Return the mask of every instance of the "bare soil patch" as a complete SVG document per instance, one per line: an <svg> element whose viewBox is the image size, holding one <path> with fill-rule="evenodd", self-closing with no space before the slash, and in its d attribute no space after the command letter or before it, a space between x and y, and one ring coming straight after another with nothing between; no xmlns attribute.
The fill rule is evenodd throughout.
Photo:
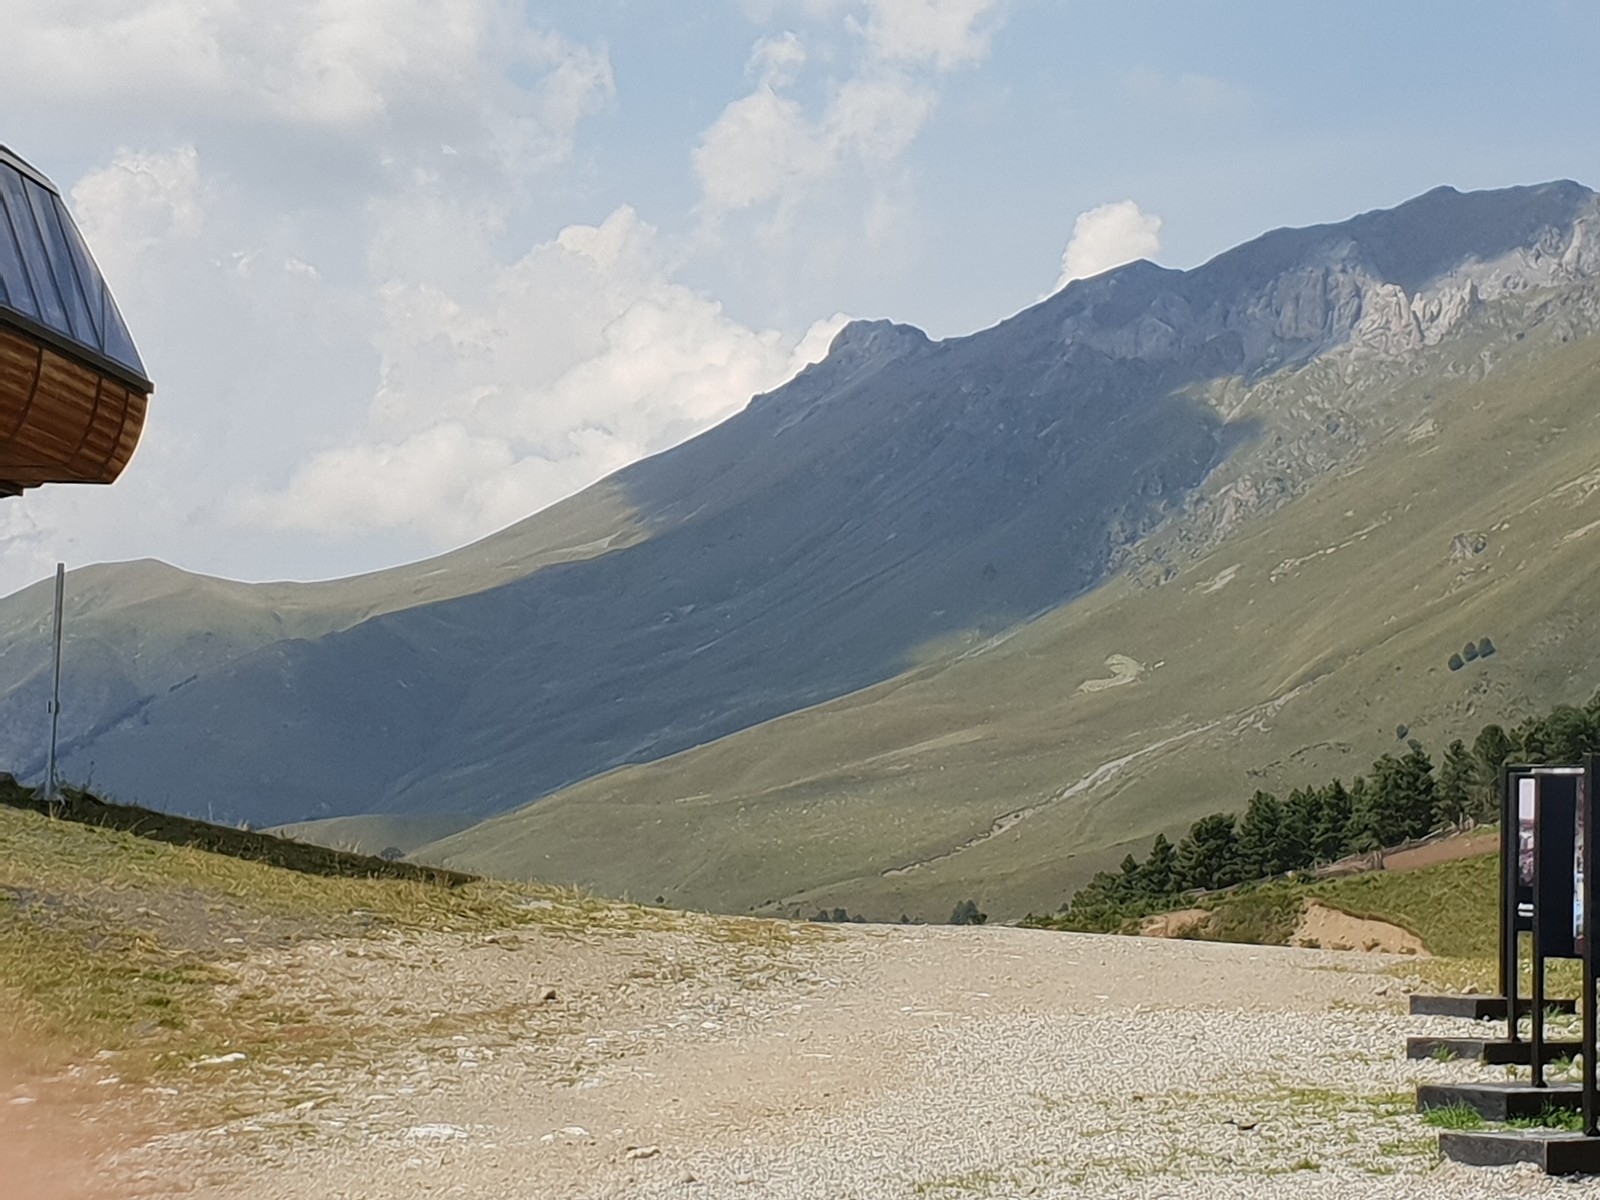
<svg viewBox="0 0 1600 1200"><path fill-rule="evenodd" d="M1140 923L1139 936L1161 938L1182 938L1190 936L1201 930L1212 915L1208 909L1193 908L1153 915L1146 918Z"/></svg>
<svg viewBox="0 0 1600 1200"><path fill-rule="evenodd" d="M1427 845L1385 855L1383 859L1383 869L1390 871L1414 870L1437 864L1495 853L1499 850L1499 835L1496 830L1459 837L1445 838Z"/></svg>
<svg viewBox="0 0 1600 1200"><path fill-rule="evenodd" d="M1421 939L1414 934L1390 922L1353 916L1314 901L1308 901L1291 939L1291 945L1337 951L1356 951L1424 957L1430 954Z"/></svg>

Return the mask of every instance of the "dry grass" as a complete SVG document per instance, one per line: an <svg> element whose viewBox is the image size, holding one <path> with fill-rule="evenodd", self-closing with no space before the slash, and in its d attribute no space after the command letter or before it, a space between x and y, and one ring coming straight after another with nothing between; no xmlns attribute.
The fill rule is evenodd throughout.
<svg viewBox="0 0 1600 1200"><path fill-rule="evenodd" d="M48 1062L68 1062L110 1051L123 1079L160 1075L215 1054L240 1052L259 1065L334 1057L355 1038L367 1045L428 1035L426 1028L385 1031L385 1023L354 1011L322 1012L282 999L274 989L239 990L236 968L251 953L313 941L446 935L462 944L521 929L565 939L596 941L653 933L690 934L721 963L755 978L799 943L829 936L821 927L724 918L600 901L570 890L482 881L452 888L411 881L320 877L0 806L0 994L20 1036Z"/></svg>

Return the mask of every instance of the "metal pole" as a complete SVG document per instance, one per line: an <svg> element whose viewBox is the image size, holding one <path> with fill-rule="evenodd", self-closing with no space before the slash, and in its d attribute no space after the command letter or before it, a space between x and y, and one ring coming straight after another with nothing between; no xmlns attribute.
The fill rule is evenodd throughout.
<svg viewBox="0 0 1600 1200"><path fill-rule="evenodd" d="M1596 935L1600 933L1595 920L1595 904L1600 895L1595 874L1600 861L1595 842L1600 841L1600 830L1595 819L1600 812L1600 759L1592 754L1586 757L1578 821L1582 836L1582 922L1581 926L1583 979L1582 1010L1583 1118L1585 1136L1600 1136L1600 1096L1597 1092L1597 1031L1596 992L1597 956Z"/></svg>
<svg viewBox="0 0 1600 1200"><path fill-rule="evenodd" d="M1501 771L1502 812L1501 833L1501 862L1500 985L1507 1004L1508 1040L1514 1044L1519 1040L1518 1017L1519 914L1518 899L1518 814L1515 780L1507 764Z"/></svg>
<svg viewBox="0 0 1600 1200"><path fill-rule="evenodd" d="M65 571L64 563L57 563L55 583L53 657L53 687L49 710L51 717L51 727L46 782L46 801L53 806L58 802L57 751L60 709L63 610Z"/></svg>
<svg viewBox="0 0 1600 1200"><path fill-rule="evenodd" d="M1544 1033L1543 1020L1545 961L1545 915L1541 891L1544 884L1542 867L1545 806L1543 791L1544 779L1540 778L1535 784L1534 808L1535 851L1533 869L1533 908L1531 942L1532 974L1530 993L1530 1057L1532 1086L1539 1089L1546 1086L1544 1071Z"/></svg>

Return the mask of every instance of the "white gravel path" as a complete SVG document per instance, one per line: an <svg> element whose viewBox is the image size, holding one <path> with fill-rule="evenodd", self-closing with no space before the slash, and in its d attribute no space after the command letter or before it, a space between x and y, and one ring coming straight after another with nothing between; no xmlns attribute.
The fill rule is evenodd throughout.
<svg viewBox="0 0 1600 1200"><path fill-rule="evenodd" d="M750 963L700 963L696 940L681 934L633 938L625 949L553 947L536 940L493 958L420 942L390 948L385 969L344 979L376 1011L404 996L525 995L536 979L551 979L568 1007L561 1025L491 1038L479 1026L355 1066L308 1067L294 1083L312 1098L251 1119L167 1134L117 1161L127 1194L271 1200L438 1197L681 1200L832 1200L905 1197L1284 1198L1579 1196L1593 1185L1547 1179L1530 1168L1468 1169L1437 1162L1434 1133L1410 1111L1417 1081L1505 1074L1473 1066L1405 1060L1406 1034L1462 1030L1463 1022L1405 1016L1402 981L1381 972L1395 961L1350 954L991 929L855 927L793 952L792 970L750 974Z"/></svg>

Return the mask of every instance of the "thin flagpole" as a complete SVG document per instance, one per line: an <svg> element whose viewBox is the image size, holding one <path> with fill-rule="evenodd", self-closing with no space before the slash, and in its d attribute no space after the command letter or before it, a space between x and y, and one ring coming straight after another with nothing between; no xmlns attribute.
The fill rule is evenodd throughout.
<svg viewBox="0 0 1600 1200"><path fill-rule="evenodd" d="M57 751L60 709L63 609L65 570L64 563L58 563L56 570L54 612L53 687L49 709L51 717L51 726L46 783L46 800L53 806L58 802Z"/></svg>

